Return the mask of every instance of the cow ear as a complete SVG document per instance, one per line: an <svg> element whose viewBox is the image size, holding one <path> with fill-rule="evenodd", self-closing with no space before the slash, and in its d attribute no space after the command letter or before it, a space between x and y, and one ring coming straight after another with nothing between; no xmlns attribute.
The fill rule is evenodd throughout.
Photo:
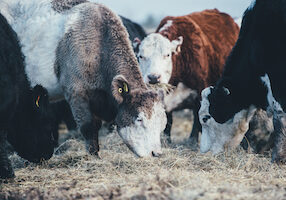
<svg viewBox="0 0 286 200"><path fill-rule="evenodd" d="M183 42L183 36L179 36L179 37L171 42L172 46L172 53L178 54L178 52L179 54L181 50L181 46Z"/></svg>
<svg viewBox="0 0 286 200"><path fill-rule="evenodd" d="M222 87L223 91L226 96L230 95L231 93L229 89L225 87Z"/></svg>
<svg viewBox="0 0 286 200"><path fill-rule="evenodd" d="M112 83L112 93L116 101L120 104L122 103L124 99L130 92L129 85L126 79L123 75L118 75L114 77Z"/></svg>
<svg viewBox="0 0 286 200"><path fill-rule="evenodd" d="M137 55L137 54L139 51L139 47L141 43L141 40L137 37L135 38L134 39L132 43L133 49L136 55Z"/></svg>
<svg viewBox="0 0 286 200"><path fill-rule="evenodd" d="M41 112L47 110L49 102L49 100L48 93L46 89L40 85L36 85L33 89L32 91L33 95L32 96L33 104L37 110L39 110Z"/></svg>

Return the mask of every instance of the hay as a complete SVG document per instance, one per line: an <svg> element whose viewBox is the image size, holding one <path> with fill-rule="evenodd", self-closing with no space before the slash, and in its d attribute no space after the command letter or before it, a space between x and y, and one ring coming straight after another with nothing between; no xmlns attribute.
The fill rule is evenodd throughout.
<svg viewBox="0 0 286 200"><path fill-rule="evenodd" d="M271 164L269 155L265 156L249 154L240 149L215 156L208 154L203 155L190 150L187 145L175 144L163 148L164 155L160 158L138 159L125 146L115 131L108 134L104 133L100 138L101 154L102 159L96 159L86 153L84 142L78 139L67 139L57 150L57 154L51 159L39 165L29 163L15 155L11 156L16 175L15 179L2 182L0 186L0 199L124 199L286 199L286 167L282 165Z"/></svg>
<svg viewBox="0 0 286 200"><path fill-rule="evenodd" d="M164 94L164 96L168 95L169 94L174 91L174 90L176 87L172 85L163 83L158 83L156 84L147 84L147 87L152 90L157 91L161 90Z"/></svg>

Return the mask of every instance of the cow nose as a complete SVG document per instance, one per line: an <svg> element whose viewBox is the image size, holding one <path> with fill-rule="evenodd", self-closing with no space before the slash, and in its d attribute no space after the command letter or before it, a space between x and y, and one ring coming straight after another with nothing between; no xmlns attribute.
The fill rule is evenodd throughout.
<svg viewBox="0 0 286 200"><path fill-rule="evenodd" d="M204 124L205 123L212 117L209 115L205 115L202 120L203 120Z"/></svg>
<svg viewBox="0 0 286 200"><path fill-rule="evenodd" d="M159 83L161 76L162 75L151 74L147 76L149 80L150 85L151 84L154 84Z"/></svg>
<svg viewBox="0 0 286 200"><path fill-rule="evenodd" d="M162 154L162 152L160 152L152 151L152 156L155 157L160 157Z"/></svg>

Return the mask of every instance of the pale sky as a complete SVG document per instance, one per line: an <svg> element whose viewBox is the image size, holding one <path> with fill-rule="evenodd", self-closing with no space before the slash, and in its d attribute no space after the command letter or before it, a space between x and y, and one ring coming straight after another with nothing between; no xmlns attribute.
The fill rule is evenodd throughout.
<svg viewBox="0 0 286 200"><path fill-rule="evenodd" d="M200 11L206 9L211 9L216 8L220 10L229 14L234 17L241 17L244 11L250 4L252 0L96 0L96 2L99 2L107 6L117 13L130 19L137 22L142 23L146 18L150 14L151 14L160 19L168 15L175 16L185 15L195 11Z"/></svg>

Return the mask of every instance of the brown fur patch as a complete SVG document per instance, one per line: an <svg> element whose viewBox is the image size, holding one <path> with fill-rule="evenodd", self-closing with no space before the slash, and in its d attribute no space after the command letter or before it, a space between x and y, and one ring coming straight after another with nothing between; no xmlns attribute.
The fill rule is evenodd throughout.
<svg viewBox="0 0 286 200"><path fill-rule="evenodd" d="M60 13L70 9L73 7L82 3L89 2L86 0L54 0L50 3L52 3L52 8L56 11Z"/></svg>
<svg viewBox="0 0 286 200"><path fill-rule="evenodd" d="M189 15L178 17L173 17L169 16L163 19L157 29L156 33L166 24L168 20L172 20L172 25L159 33L171 40L176 40L179 36L183 36L183 43L181 47L181 52L176 55L174 54L172 58L173 64L173 69L171 78L169 83L176 85L180 82L182 82L187 86L200 92L203 89L210 85L214 84L221 75L225 61L236 41L238 37L239 27L230 16L215 9L213 10L205 10L201 12L196 12Z"/></svg>

